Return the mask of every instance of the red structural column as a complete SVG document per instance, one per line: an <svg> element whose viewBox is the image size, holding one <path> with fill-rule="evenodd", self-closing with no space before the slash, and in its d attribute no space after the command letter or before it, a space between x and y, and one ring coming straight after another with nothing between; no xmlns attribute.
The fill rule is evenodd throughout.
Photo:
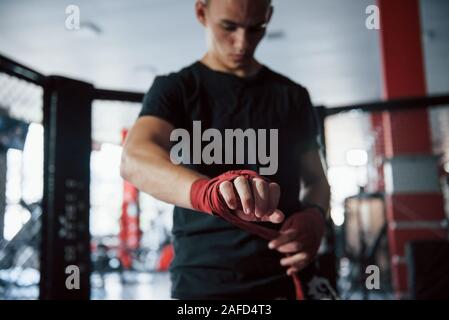
<svg viewBox="0 0 449 320"><path fill-rule="evenodd" d="M439 187L437 158L432 155L431 135L427 110L423 109L400 112L383 112L372 117L372 124L378 131L378 138L383 139L376 145L378 154L384 158L383 171L384 175L382 180L385 186L389 244L392 264L392 275L395 292L398 298L407 297L408 288L407 277L407 267L404 255L407 242L418 239L434 239L447 237L447 231L444 224L444 201ZM380 36L384 98L388 99L411 96L421 96L426 94L426 84L421 33L419 0L377 0L380 11Z"/></svg>

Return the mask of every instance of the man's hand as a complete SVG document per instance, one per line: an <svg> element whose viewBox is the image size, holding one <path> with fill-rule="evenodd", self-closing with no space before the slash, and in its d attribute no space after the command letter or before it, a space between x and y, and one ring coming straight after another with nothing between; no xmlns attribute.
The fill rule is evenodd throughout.
<svg viewBox="0 0 449 320"><path fill-rule="evenodd" d="M281 265L286 266L288 276L292 275L302 269L313 260L317 253L320 243L325 231L325 222L320 211L315 208L309 208L296 213L287 218L280 231L280 235L275 239L269 242L269 248L278 250L278 251L287 255L287 257L281 259Z"/></svg>
<svg viewBox="0 0 449 320"><path fill-rule="evenodd" d="M256 177L249 179L243 176L239 176L232 181L224 181L219 186L219 190L229 209L233 210L236 215L243 220L248 221L265 221L275 223L280 223L284 221L284 214L277 208L280 196L280 186L276 183L267 181L261 178Z"/></svg>
<svg viewBox="0 0 449 320"><path fill-rule="evenodd" d="M237 170L230 171L212 179L199 179L192 184L190 195L192 206L196 210L212 214L221 214L232 211L236 216L245 221L262 221L276 223L280 223L284 221L284 215L281 211L277 209L280 195L280 188L278 184L271 182L267 179L260 176L255 172L250 170Z"/></svg>

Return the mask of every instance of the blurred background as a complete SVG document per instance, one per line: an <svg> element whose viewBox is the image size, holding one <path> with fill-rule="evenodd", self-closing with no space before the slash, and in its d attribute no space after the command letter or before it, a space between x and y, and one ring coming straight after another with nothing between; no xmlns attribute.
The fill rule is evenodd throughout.
<svg viewBox="0 0 449 320"><path fill-rule="evenodd" d="M194 17L194 0L98 0L94 1L0 0L0 299L37 299L44 290L51 297L53 268L64 261L89 261L81 272L89 275L89 297L93 299L170 299L170 279L167 271L173 255L171 244L172 207L138 191L121 179L119 169L122 141L138 115L142 94L148 90L155 76L175 71L201 58L206 49L204 32ZM367 28L368 7L385 2L372 0L274 0L274 15L266 36L257 52L258 59L272 69L289 77L307 88L318 111L332 196L328 233L319 252L329 261L328 271L341 299L389 299L416 298L433 282L427 277L447 260L447 224L449 201L449 2L444 0L401 1L412 7L397 11L388 7L380 30ZM76 193L64 193L62 198L53 199L49 196L60 177L68 190L77 186L75 165L78 160L88 162L88 185L78 189L88 193L88 208L59 216L59 212L43 217L53 207L65 207L78 198ZM52 115L52 105L61 106L50 92L71 92L76 97L86 90L91 93L90 114L84 117L75 111ZM84 135L74 123L89 119L87 132L92 139L89 151L64 146L52 132L66 132L71 142ZM426 240L433 257L440 257L434 269L422 269L422 250L408 245L415 240ZM372 291L366 287L367 265L377 265L380 270L380 287ZM402 60L421 71L410 77L395 68ZM80 28L68 28L67 20L78 9ZM51 75L74 79L63 90ZM65 151L70 163L50 155ZM79 89L79 81L89 84L89 88ZM418 53L409 51L416 44ZM411 44L413 35L420 40Z"/></svg>

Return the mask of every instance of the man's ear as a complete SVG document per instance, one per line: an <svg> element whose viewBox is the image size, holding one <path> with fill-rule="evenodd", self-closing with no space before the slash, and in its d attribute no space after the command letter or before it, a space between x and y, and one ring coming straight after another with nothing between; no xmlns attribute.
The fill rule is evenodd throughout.
<svg viewBox="0 0 449 320"><path fill-rule="evenodd" d="M206 12L207 8L205 0L196 0L195 5L195 10L196 16L199 22L205 27L206 27Z"/></svg>
<svg viewBox="0 0 449 320"><path fill-rule="evenodd" d="M268 8L267 17L267 21L266 19L267 25L270 21L274 11L274 8L271 4L269 10Z"/></svg>

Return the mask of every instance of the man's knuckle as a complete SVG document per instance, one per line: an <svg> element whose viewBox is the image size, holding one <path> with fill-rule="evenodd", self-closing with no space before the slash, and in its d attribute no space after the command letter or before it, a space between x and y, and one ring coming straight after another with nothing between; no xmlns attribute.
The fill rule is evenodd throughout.
<svg viewBox="0 0 449 320"><path fill-rule="evenodd" d="M252 182L256 184L260 184L266 181L264 181L264 180L258 177L256 177L252 179Z"/></svg>
<svg viewBox="0 0 449 320"><path fill-rule="evenodd" d="M246 178L242 176L237 177L234 181L234 185L235 184L241 185L246 183Z"/></svg>
<svg viewBox="0 0 449 320"><path fill-rule="evenodd" d="M229 181L225 181L221 183L219 187L221 188L219 189L229 189L230 186L232 186L230 182Z"/></svg>
<svg viewBox="0 0 449 320"><path fill-rule="evenodd" d="M268 185L274 190L280 190L280 186L279 184L275 182L272 182Z"/></svg>

